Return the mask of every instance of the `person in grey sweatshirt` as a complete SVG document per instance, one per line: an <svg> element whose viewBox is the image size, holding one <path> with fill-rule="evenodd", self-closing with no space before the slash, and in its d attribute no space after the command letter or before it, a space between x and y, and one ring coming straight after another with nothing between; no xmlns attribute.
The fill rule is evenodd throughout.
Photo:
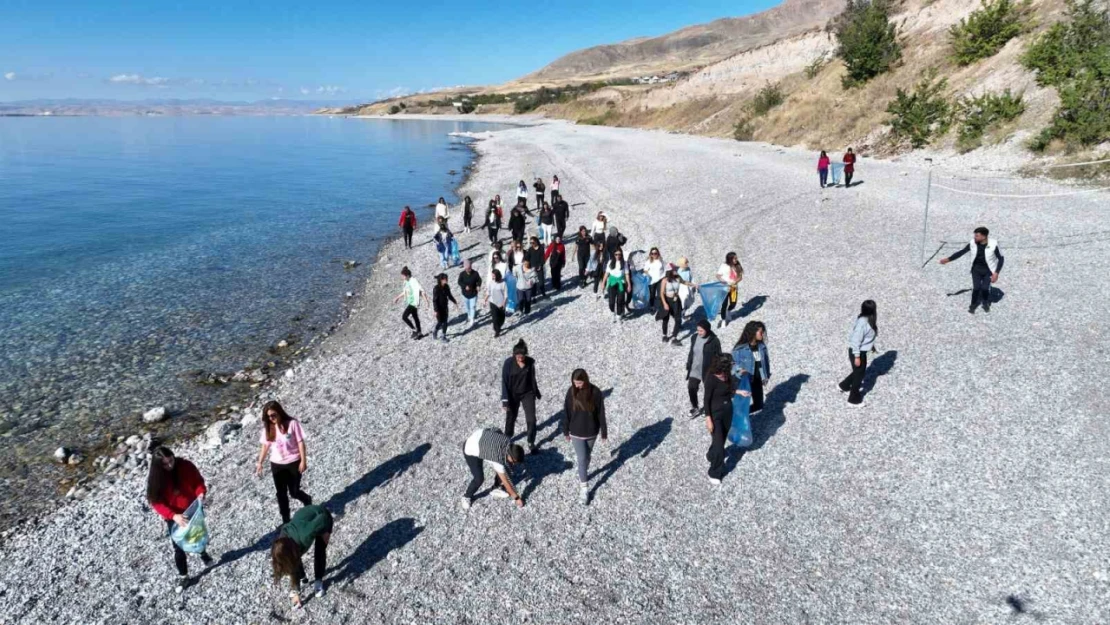
<svg viewBox="0 0 1110 625"><path fill-rule="evenodd" d="M839 385L841 392L849 393L848 401L851 406L862 406L862 398L860 391L867 364L867 353L873 350L877 332L877 310L876 303L872 300L867 300L862 303L860 312L854 323L849 339L849 357L852 368L851 372Z"/></svg>

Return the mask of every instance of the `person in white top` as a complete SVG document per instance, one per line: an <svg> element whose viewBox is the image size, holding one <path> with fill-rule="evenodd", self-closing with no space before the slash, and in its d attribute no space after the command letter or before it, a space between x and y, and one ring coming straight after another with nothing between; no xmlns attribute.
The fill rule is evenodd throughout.
<svg viewBox="0 0 1110 625"><path fill-rule="evenodd" d="M591 235L595 244L604 244L607 235L608 225L608 219L604 212L599 211L596 218L591 227Z"/></svg>
<svg viewBox="0 0 1110 625"><path fill-rule="evenodd" d="M560 196L560 180L558 175L554 175L550 188L551 198L551 202L553 206Z"/></svg>
<svg viewBox="0 0 1110 625"><path fill-rule="evenodd" d="M522 205L527 211L528 188L526 183L521 179L518 184L518 190L517 195L518 201L518 205Z"/></svg>
<svg viewBox="0 0 1110 625"><path fill-rule="evenodd" d="M624 259L622 250L618 248L614 252L612 257L605 267L605 284L609 299L609 306L614 322L623 321L626 304L626 291L631 288L630 274L627 262Z"/></svg>
<svg viewBox="0 0 1110 625"><path fill-rule="evenodd" d="M725 263L719 267L716 278L728 287L728 293L722 304L718 325L719 329L723 323L726 327L731 320L731 311L736 307L738 300L738 284L743 278L743 269L735 252L729 252L726 256Z"/></svg>
<svg viewBox="0 0 1110 625"><path fill-rule="evenodd" d="M443 197L440 197L435 207L435 214L437 222L442 222L445 226L447 223L449 218L448 211L448 206Z"/></svg>
<svg viewBox="0 0 1110 625"><path fill-rule="evenodd" d="M649 297L649 308L652 315L656 314L659 295L660 283L665 274L666 267L658 248L654 247L649 252L648 259L644 266L643 270L648 276L650 280Z"/></svg>

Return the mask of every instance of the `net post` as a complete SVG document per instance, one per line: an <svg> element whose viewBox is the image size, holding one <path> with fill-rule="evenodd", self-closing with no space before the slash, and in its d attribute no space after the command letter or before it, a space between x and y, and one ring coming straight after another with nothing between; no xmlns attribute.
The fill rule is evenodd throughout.
<svg viewBox="0 0 1110 625"><path fill-rule="evenodd" d="M927 232L928 216L930 202L932 170L933 158L926 158L925 160L928 165L927 182L927 186L924 210L923 227L920 248L920 256L919 261L923 269L925 261L925 248Z"/></svg>

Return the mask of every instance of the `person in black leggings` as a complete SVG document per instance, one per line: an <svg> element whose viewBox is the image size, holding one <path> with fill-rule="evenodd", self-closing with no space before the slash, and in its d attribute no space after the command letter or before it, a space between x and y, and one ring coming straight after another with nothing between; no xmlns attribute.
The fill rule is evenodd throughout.
<svg viewBox="0 0 1110 625"><path fill-rule="evenodd" d="M599 286L605 274L606 265L605 260L604 243L595 244L593 262L595 262L596 266L593 272L593 290L599 299L602 295L599 291Z"/></svg>
<svg viewBox="0 0 1110 625"><path fill-rule="evenodd" d="M513 349L513 356L507 359L503 365L501 384L501 397L502 407L506 414L504 433L512 440L515 430L515 425L521 406L524 408L527 431L527 440L530 455L536 452L536 402L542 398L536 379L535 361L529 357L526 343L521 338Z"/></svg>
<svg viewBox="0 0 1110 625"><path fill-rule="evenodd" d="M314 551L313 565L314 573L314 593L318 598L324 595L323 579L327 569L327 548L333 529L334 522L331 513L320 505L310 505L299 510L288 523L280 528L278 537L271 546L271 566L275 583L285 577L289 577L291 587L290 596L295 607L301 607L300 582L306 578L301 558L311 547Z"/></svg>
<svg viewBox="0 0 1110 625"><path fill-rule="evenodd" d="M678 290L683 286L674 269L668 269L663 278L658 284L658 289L662 303L657 312L657 319L662 319L662 339L664 343L669 341L675 344L681 344L677 337L682 323L682 305ZM668 323L673 320L673 334L668 339Z"/></svg>
<svg viewBox="0 0 1110 625"><path fill-rule="evenodd" d="M404 282L402 292L393 300L394 304L404 298L406 306L401 319L413 330L412 339L418 339L422 337L421 325L418 313L418 308L421 297L430 307L430 300L419 284L412 276L410 269L406 265L401 272Z"/></svg>
<svg viewBox="0 0 1110 625"><path fill-rule="evenodd" d="M412 249L412 236L417 224L416 215L409 206L405 206L400 217L399 226L402 230L405 245L406 249Z"/></svg>
<svg viewBox="0 0 1110 625"><path fill-rule="evenodd" d="M579 226L578 233L575 242L575 253L578 265L578 272L579 288L585 288L587 285L587 267L589 262L591 250L591 243L588 232L585 226Z"/></svg>

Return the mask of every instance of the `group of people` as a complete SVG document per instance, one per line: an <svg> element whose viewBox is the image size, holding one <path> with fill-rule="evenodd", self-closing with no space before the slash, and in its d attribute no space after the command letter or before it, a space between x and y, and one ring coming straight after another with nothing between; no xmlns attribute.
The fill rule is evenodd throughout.
<svg viewBox="0 0 1110 625"><path fill-rule="evenodd" d="M759 320L748 320L731 350L725 351L711 321L717 317L717 330L731 322L745 272L736 253L729 251L714 277L724 293L720 306L705 312L691 337L685 367L691 419L703 414L710 441L706 455L708 480L719 485L725 473L726 447L735 421L734 404L741 401L747 416L761 412L772 375L767 326ZM268 457L281 523L271 548L270 563L274 580L290 579L292 604L302 605L301 585L307 582L301 558L313 549L314 594L323 596L328 546L334 523L331 513L301 489L301 477L307 469L306 437L300 422L290 417L276 400L263 405L260 446L254 473L260 477ZM600 211L590 228L579 226L575 240L579 290L592 286L598 298L606 295L613 320L623 320L631 297L633 271L648 281L645 309L661 322L663 343L681 344L677 335L695 294L709 286L695 284L688 259L666 264L658 247L652 247L635 271L624 252L627 240ZM491 497L509 499L522 508L525 501L514 485L513 470L537 451L537 403L541 400L536 361L521 338L501 367L501 402L504 426L476 428L462 443L462 454L471 474L460 504L468 510L484 482L486 466L495 473ZM496 336L501 334L511 298L507 281L511 278L520 313L529 314L531 299L545 297L548 274L554 291L560 291L567 255L561 239L566 217L557 221L546 246L537 235L525 239L523 229L514 228L507 252L496 234L500 227L500 198L490 200L485 227L491 229L489 267L484 279L468 259L456 279L470 326L475 324L482 285ZM557 427L574 451L580 504L590 504L589 467L596 442L609 440L604 395L585 370L577 367L571 374ZM197 467L162 445L153 449L146 499L165 522L168 534L188 524L187 512L207 495L207 486ZM848 335L849 374L838 384L851 406L862 405L861 387L878 332L877 303L869 299L862 303ZM406 302L402 318L417 339L422 333L417 307L423 302L434 308L437 322L432 336L447 341L448 305L460 308L452 293L446 272L436 274L431 299L405 266L401 293L393 300ZM977 228L970 244L939 262L944 265L974 250L971 313L980 303L990 311L990 285L997 281L1004 258L986 228ZM185 551L173 543L178 593L191 584ZM400 223L408 249L417 217L405 206ZM449 210L441 199L435 210L440 232L448 230ZM520 181L516 214L527 213L527 185ZM539 178L533 186L541 211L551 207L544 199L545 186ZM513 442L521 410L525 421L524 446ZM470 231L473 201L464 198L464 229ZM556 176L550 186L552 203L564 203ZM214 562L205 550L198 555L206 567ZM291 515L290 498L300 502L301 508ZM545 229L541 212L538 227Z"/></svg>
<svg viewBox="0 0 1110 625"><path fill-rule="evenodd" d="M832 166L831 160L826 151L822 150L819 155L817 167L819 175L820 187L834 186L839 182L834 174L832 182L833 183L829 184L829 173ZM855 165L857 158L852 148L850 146L842 158L843 173L845 178L845 188L851 187Z"/></svg>

